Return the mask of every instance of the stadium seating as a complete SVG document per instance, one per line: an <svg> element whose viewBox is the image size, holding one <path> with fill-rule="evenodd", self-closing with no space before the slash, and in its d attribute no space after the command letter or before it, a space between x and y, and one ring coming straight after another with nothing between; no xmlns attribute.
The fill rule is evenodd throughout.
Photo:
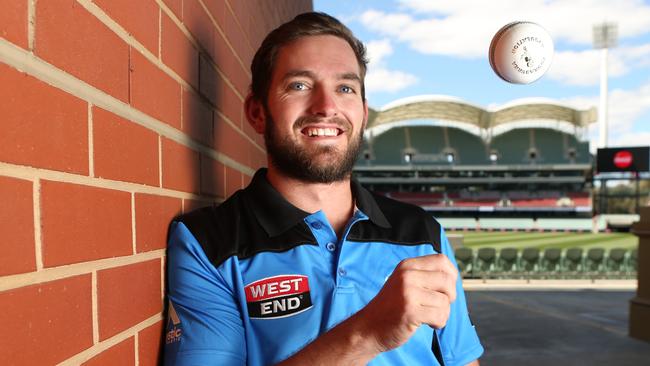
<svg viewBox="0 0 650 366"><path fill-rule="evenodd" d="M638 249L633 249L630 254L628 260L628 271L629 275L636 275L637 270L638 258Z"/></svg>
<svg viewBox="0 0 650 366"><path fill-rule="evenodd" d="M411 147L416 150L418 154L440 154L446 146L444 136L443 127L431 126L413 126L404 128L408 130L408 134L410 138ZM447 165L447 161L443 162Z"/></svg>
<svg viewBox="0 0 650 366"><path fill-rule="evenodd" d="M582 231L587 232L592 230L593 224L592 219L588 218L541 218L537 220L537 227L541 230L575 231Z"/></svg>
<svg viewBox="0 0 650 366"><path fill-rule="evenodd" d="M403 152L406 147L406 143L405 130L401 128L393 128L374 138L372 145L373 155L374 153L374 159L373 163L376 165L400 165L404 164Z"/></svg>
<svg viewBox="0 0 650 366"><path fill-rule="evenodd" d="M557 277L561 269L562 250L558 248L549 248L545 249L540 262L540 273L542 277L547 278L553 278Z"/></svg>
<svg viewBox="0 0 650 366"><path fill-rule="evenodd" d="M518 257L518 252L516 248L508 247L510 248L503 248L499 251L498 264L498 268L501 276L507 276L515 274L519 270Z"/></svg>
<svg viewBox="0 0 650 366"><path fill-rule="evenodd" d="M520 262L521 260L521 270L526 273L530 276L538 272L539 270L540 252L538 248L531 247L529 248L524 248L522 251Z"/></svg>
<svg viewBox="0 0 650 366"><path fill-rule="evenodd" d="M589 274L591 277L595 277L602 273L603 273L603 268L605 265L605 250L602 248L589 248L584 259L585 272Z"/></svg>
<svg viewBox="0 0 650 366"><path fill-rule="evenodd" d="M515 129L495 137L492 141L490 146L492 150L498 151L498 164L508 164L512 165L527 164L531 161L528 156L528 152L530 147L530 139L528 129Z"/></svg>
<svg viewBox="0 0 650 366"><path fill-rule="evenodd" d="M485 145L480 137L460 129L456 128L447 128L447 131L451 147L458 155L455 159L455 164L470 165L477 165L488 164L489 162L487 151Z"/></svg>
<svg viewBox="0 0 650 366"><path fill-rule="evenodd" d="M625 275L627 270L626 263L626 258L627 250L622 248L614 248L609 251L606 262L607 272L611 275L616 275L617 277L621 277Z"/></svg>
<svg viewBox="0 0 650 366"><path fill-rule="evenodd" d="M495 248L485 247L479 249L475 260L475 269L474 273L478 274L478 276L484 278L489 277L495 271L497 258L496 252Z"/></svg>
<svg viewBox="0 0 650 366"><path fill-rule="evenodd" d="M563 142L563 137L567 135L556 130L541 128L530 129L530 132L533 136L535 143L535 147L538 151L537 164L549 164L566 163L568 160L566 152L563 148L558 148L559 143Z"/></svg>
<svg viewBox="0 0 650 366"><path fill-rule="evenodd" d="M498 164L555 164L578 163L588 163L590 158L587 142L580 142L573 135L548 128L517 128L494 137L490 145L491 150L497 151L499 157ZM530 155L531 150L536 152L534 158Z"/></svg>
<svg viewBox="0 0 650 366"><path fill-rule="evenodd" d="M522 279L541 278L570 278L583 279L610 278L636 278L637 249L613 248L607 252L601 248L591 248L586 251L578 247L564 250L557 248L547 248L542 251L533 247L520 250L510 247L498 250L490 247L482 247L477 250L467 247L460 247L455 250L455 255L461 275L465 278L518 278Z"/></svg>
<svg viewBox="0 0 650 366"><path fill-rule="evenodd" d="M455 250L455 256L460 272L463 277L470 277L474 270L474 261L473 252L471 248L464 247L460 247Z"/></svg>

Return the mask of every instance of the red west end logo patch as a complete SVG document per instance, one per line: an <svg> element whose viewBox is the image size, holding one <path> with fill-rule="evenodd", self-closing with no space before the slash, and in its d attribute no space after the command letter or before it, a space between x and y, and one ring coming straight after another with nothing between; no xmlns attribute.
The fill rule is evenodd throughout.
<svg viewBox="0 0 650 366"><path fill-rule="evenodd" d="M280 318L294 315L308 309L312 306L309 285L307 276L301 275L279 275L258 280L245 286L246 299L250 318Z"/></svg>

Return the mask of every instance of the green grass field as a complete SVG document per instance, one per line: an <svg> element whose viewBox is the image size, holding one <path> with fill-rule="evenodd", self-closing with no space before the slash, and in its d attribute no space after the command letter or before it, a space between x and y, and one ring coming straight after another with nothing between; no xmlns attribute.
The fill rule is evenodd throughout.
<svg viewBox="0 0 650 366"><path fill-rule="evenodd" d="M509 247L513 247L519 249L527 247L536 247L541 249L552 248L558 248L565 249L571 247L581 247L585 249L596 247L601 247L607 250L617 247L631 249L638 247L638 237L630 233L570 233L532 232L528 233L524 232L467 232L457 231L455 232L448 232L448 234L463 236L463 245L473 249L477 249L483 247L492 247L498 249Z"/></svg>

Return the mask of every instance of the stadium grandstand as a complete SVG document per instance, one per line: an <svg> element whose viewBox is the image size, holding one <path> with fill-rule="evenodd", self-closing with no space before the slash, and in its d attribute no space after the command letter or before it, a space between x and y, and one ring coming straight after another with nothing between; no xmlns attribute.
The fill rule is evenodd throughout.
<svg viewBox="0 0 650 366"><path fill-rule="evenodd" d="M521 99L499 106L485 108L448 96L426 95L397 100L378 110L371 110L362 149L354 170L355 177L370 190L400 200L419 205L441 220L446 229L465 230L547 231L560 230L580 232L605 229L604 221L593 218L591 188L593 161L586 138L587 127L597 119L597 109L579 110L548 99Z"/></svg>

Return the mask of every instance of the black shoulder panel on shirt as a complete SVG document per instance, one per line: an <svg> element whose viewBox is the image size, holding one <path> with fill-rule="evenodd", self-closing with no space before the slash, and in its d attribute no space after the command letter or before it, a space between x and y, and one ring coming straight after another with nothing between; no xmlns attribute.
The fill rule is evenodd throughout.
<svg viewBox="0 0 650 366"><path fill-rule="evenodd" d="M441 252L441 226L434 218L420 207L398 201L379 195L373 194L375 200L391 226L390 228L384 228L374 224L370 221L366 220L357 223L352 227L347 239L351 241L365 242L369 241L386 242L404 245L418 245L428 243L433 244L435 250L439 253Z"/></svg>
<svg viewBox="0 0 650 366"><path fill-rule="evenodd" d="M174 220L184 224L200 244L209 260L217 267L227 259L233 256L237 256L241 259L249 258L260 252L282 252L300 245L318 245L305 223L301 223L275 237L270 237L258 222L249 205L246 204L244 191L239 191L218 206L204 207L180 216Z"/></svg>

